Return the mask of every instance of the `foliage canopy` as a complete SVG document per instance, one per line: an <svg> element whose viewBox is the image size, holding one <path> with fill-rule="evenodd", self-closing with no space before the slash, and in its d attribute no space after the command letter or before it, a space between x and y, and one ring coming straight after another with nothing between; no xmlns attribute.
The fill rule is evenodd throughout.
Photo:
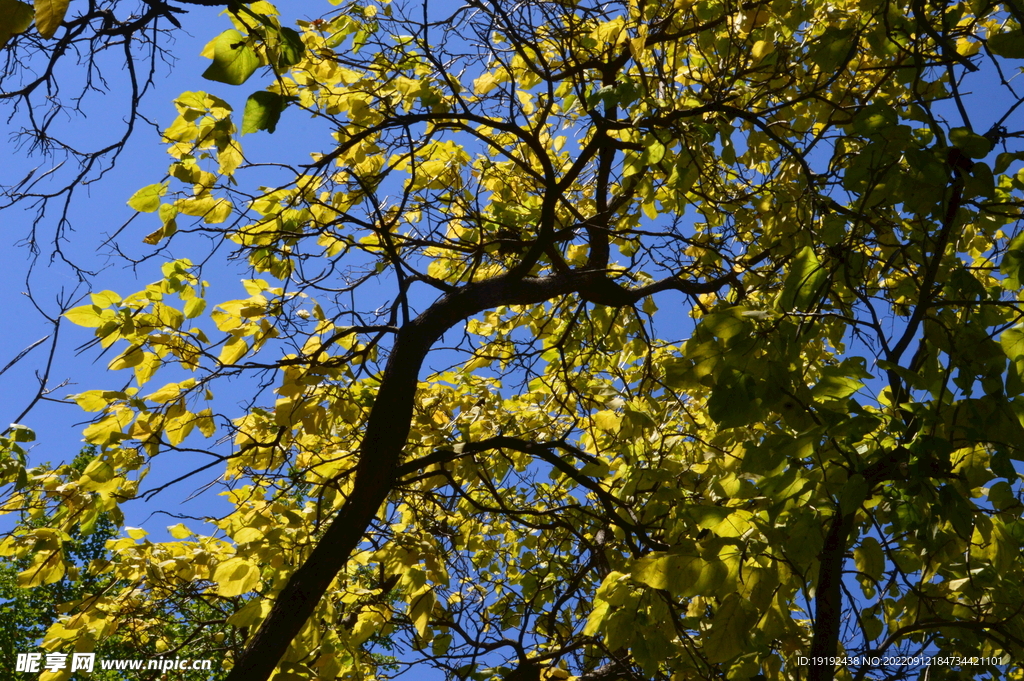
<svg viewBox="0 0 1024 681"><path fill-rule="evenodd" d="M1009 84L1023 57L1022 8L1014 2L702 0L600 2L471 0L461 6L349 3L290 29L267 2L229 8L231 27L210 42L206 90L267 80L238 114L223 98L197 88L174 99L179 117L163 132L171 158L167 176L134 192L128 204L156 221L145 243L196 249L199 235L230 245L251 271L236 299L211 301L201 267L184 258L165 262L161 279L137 293L102 291L64 316L118 351L109 368L133 376L127 390L87 390L73 399L96 417L83 434L100 452L84 471L27 469L12 435L4 474L12 489L6 507L53 518L53 528L22 527L1 545L5 555L34 556L26 586L55 581L65 568L53 541L137 496L150 458L206 457L192 474L216 470L234 510L206 529L176 524L167 543L135 533L110 543L109 571L125 586L85 600L47 635L50 648L92 645L128 622L152 642L165 639L164 622L137 616L174 593L201 589L249 641L231 652L231 680L385 678L408 665L434 666L451 679L898 679L924 671L916 663L890 664L892 657L977 655L981 665L935 664L927 678L1021 677L1024 654L1024 524L1019 461L1024 461L1024 369L1021 99ZM296 124L298 110L325 124L330 136L311 140L312 160L301 168L245 156L241 135ZM247 381L253 391L243 408L217 400L228 381ZM382 666L372 654L382 635L404 647L398 663ZM223 650L185 610L178 619L212 650ZM827 662L839 654L859 658L852 666Z"/></svg>

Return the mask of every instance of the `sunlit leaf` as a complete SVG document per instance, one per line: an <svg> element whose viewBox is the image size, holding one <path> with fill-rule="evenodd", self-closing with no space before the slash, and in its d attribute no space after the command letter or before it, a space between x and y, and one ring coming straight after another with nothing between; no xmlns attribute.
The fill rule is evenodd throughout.
<svg viewBox="0 0 1024 681"><path fill-rule="evenodd" d="M248 38L236 30L230 29L220 34L214 43L213 52L213 62L202 75L205 79L221 82L232 85L240 85L246 81L260 65L260 61L254 49L250 44Z"/></svg>

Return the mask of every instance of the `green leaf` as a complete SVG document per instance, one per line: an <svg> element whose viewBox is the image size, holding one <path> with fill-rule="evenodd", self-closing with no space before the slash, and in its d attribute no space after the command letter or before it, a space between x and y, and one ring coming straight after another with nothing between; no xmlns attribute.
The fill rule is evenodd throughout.
<svg viewBox="0 0 1024 681"><path fill-rule="evenodd" d="M241 130L242 134L254 133L260 130L266 130L271 133L275 132L281 114L287 104L288 99L282 95L267 91L258 91L249 96L245 105Z"/></svg>
<svg viewBox="0 0 1024 681"><path fill-rule="evenodd" d="M66 14L70 0L35 0L35 17L37 29L41 37L48 39L52 37L63 20Z"/></svg>
<svg viewBox="0 0 1024 681"><path fill-rule="evenodd" d="M1011 242L1008 246L1007 251L1000 265L1000 273L1006 276L1006 280L1003 286L1010 290L1014 290L1020 288L1021 284L1021 269L1024 262L1024 232L1020 232Z"/></svg>
<svg viewBox="0 0 1024 681"><path fill-rule="evenodd" d="M974 133L967 129L967 128L953 128L948 135L953 145L969 157L973 159L981 159L988 155L992 148L991 142L983 136Z"/></svg>
<svg viewBox="0 0 1024 681"><path fill-rule="evenodd" d="M1018 59L1024 59L1024 29L1017 29L1019 30L998 34L990 37L987 41L988 49L995 55L1007 58Z"/></svg>
<svg viewBox="0 0 1024 681"><path fill-rule="evenodd" d="M1024 358L1024 327L1020 326L1008 329L1001 334L1000 339L1000 344L1006 354L1007 358L1013 363Z"/></svg>
<svg viewBox="0 0 1024 681"><path fill-rule="evenodd" d="M127 203L130 207L139 212L155 212L160 206L161 197L166 193L167 187L167 183L158 183L149 185L140 189L133 194Z"/></svg>
<svg viewBox="0 0 1024 681"><path fill-rule="evenodd" d="M664 158L666 151L665 145L655 137L651 136L646 140L644 156L646 164L650 165L654 165L658 163Z"/></svg>
<svg viewBox="0 0 1024 681"><path fill-rule="evenodd" d="M857 570L869 576L876 581L881 579L884 573L885 565L884 555L880 544L874 537L863 537L859 546L854 549L854 559Z"/></svg>
<svg viewBox="0 0 1024 681"><path fill-rule="evenodd" d="M730 593L715 612L709 636L704 646L704 651L709 661L713 663L725 662L742 653L746 650L749 632L757 620L757 611L752 605L736 593Z"/></svg>
<svg viewBox="0 0 1024 681"><path fill-rule="evenodd" d="M634 580L653 588L668 591L677 597L694 595L692 589L707 566L706 562L698 555L691 553L678 551L674 553L655 553L637 560L633 565L631 575Z"/></svg>
<svg viewBox="0 0 1024 681"><path fill-rule="evenodd" d="M233 85L239 85L243 83L253 74L260 64L259 57L248 41L247 37L242 35L238 30L229 29L218 36L214 43L213 63L202 75L206 79Z"/></svg>
<svg viewBox="0 0 1024 681"><path fill-rule="evenodd" d="M820 67L823 72L832 73L836 71L851 54L851 50L855 46L852 38L854 30L852 27L828 27L820 37L815 48L811 50L810 59Z"/></svg>
<svg viewBox="0 0 1024 681"><path fill-rule="evenodd" d="M826 367L822 372L822 377L812 389L812 394L819 399L830 399L835 400L845 398L854 393L865 385L860 381L845 375L841 367Z"/></svg>
<svg viewBox="0 0 1024 681"><path fill-rule="evenodd" d="M299 33L293 29L286 27L281 27L279 37L280 41L278 65L279 70L283 70L287 67L293 66L301 61L305 51L305 46Z"/></svg>
<svg viewBox="0 0 1024 681"><path fill-rule="evenodd" d="M32 429L24 425L15 423L9 426L9 430L15 442L25 443L35 441L36 435Z"/></svg>
<svg viewBox="0 0 1024 681"><path fill-rule="evenodd" d="M12 36L23 32L31 26L34 16L34 12L32 6L19 0L0 0L0 48L4 47Z"/></svg>
<svg viewBox="0 0 1024 681"><path fill-rule="evenodd" d="M855 474L849 478L840 491L839 500L841 513L845 515L853 513L859 508L866 498L869 491L869 485L865 478L859 474Z"/></svg>
<svg viewBox="0 0 1024 681"><path fill-rule="evenodd" d="M756 412L755 395L755 381L749 374L732 369L725 369L720 373L711 396L707 402L708 415L723 427L735 427L748 422Z"/></svg>
<svg viewBox="0 0 1024 681"><path fill-rule="evenodd" d="M954 455L953 463L954 463L953 473L958 474L971 487L980 487L994 477L989 468L990 455L981 445L967 449L961 450Z"/></svg>
<svg viewBox="0 0 1024 681"><path fill-rule="evenodd" d="M785 311L795 310L804 311L810 310L820 297L827 277L825 272L812 247L806 246L799 251L793 259L789 273L785 280L780 300L781 309Z"/></svg>
<svg viewBox="0 0 1024 681"><path fill-rule="evenodd" d="M970 540L974 528L973 509L969 504L952 485L943 485L938 488L939 496L939 502L938 509L941 516L949 521L955 532L962 538L966 540Z"/></svg>
<svg viewBox="0 0 1024 681"><path fill-rule="evenodd" d="M1024 152L1005 152L997 155L995 164L992 170L996 174L1004 173L1009 167L1013 161L1024 159Z"/></svg>

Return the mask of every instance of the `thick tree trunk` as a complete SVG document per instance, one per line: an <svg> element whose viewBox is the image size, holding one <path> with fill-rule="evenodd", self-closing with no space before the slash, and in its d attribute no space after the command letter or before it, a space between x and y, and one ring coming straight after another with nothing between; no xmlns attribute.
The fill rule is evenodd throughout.
<svg viewBox="0 0 1024 681"><path fill-rule="evenodd" d="M833 681L835 673L834 659L837 653L842 612L841 580L847 542L854 523L854 514L841 515L838 508L826 537L821 556L815 598L815 613L813 637L809 654L810 662L808 681Z"/></svg>

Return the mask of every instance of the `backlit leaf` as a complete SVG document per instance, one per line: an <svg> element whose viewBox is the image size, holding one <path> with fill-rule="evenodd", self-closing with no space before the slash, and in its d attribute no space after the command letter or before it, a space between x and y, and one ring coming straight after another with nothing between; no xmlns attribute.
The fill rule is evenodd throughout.
<svg viewBox="0 0 1024 681"><path fill-rule="evenodd" d="M85 305L73 308L64 313L65 317L72 322L80 326L96 328L101 326L105 320L102 315L102 310L94 305Z"/></svg>
<svg viewBox="0 0 1024 681"><path fill-rule="evenodd" d="M813 248L806 246L796 253L791 262L780 299L780 307L784 310L808 311L820 297L827 279L827 275L816 255Z"/></svg>
<svg viewBox="0 0 1024 681"><path fill-rule="evenodd" d="M43 38L48 39L52 37L59 26L63 21L68 9L70 0L34 0L35 8L35 17L37 29Z"/></svg>
<svg viewBox="0 0 1024 681"><path fill-rule="evenodd" d="M233 85L240 85L245 82L260 65L260 61L254 49L249 43L249 39L236 30L230 29L220 34L214 43L213 54L213 62L202 75L207 79Z"/></svg>
<svg viewBox="0 0 1024 681"><path fill-rule="evenodd" d="M742 653L746 649L749 633L757 618L757 611L752 605L736 593L728 595L716 611L712 622L710 634L705 643L704 650L710 662L725 662Z"/></svg>
<svg viewBox="0 0 1024 681"><path fill-rule="evenodd" d="M160 206L160 199L166 193L167 187L166 183L150 184L136 191L128 201L128 205L135 210L141 212L155 212Z"/></svg>
<svg viewBox="0 0 1024 681"><path fill-rule="evenodd" d="M232 336L225 344L220 353L218 358L221 363L230 365L235 363L245 355L249 348L246 342L243 338L236 336Z"/></svg>
<svg viewBox="0 0 1024 681"><path fill-rule="evenodd" d="M216 589L218 594L225 597L240 596L253 590L260 583L260 572L257 566L244 558L236 557L220 563L214 572L213 579L216 584Z"/></svg>
<svg viewBox="0 0 1024 681"><path fill-rule="evenodd" d="M26 31L31 25L34 18L34 10L32 5L16 0L0 0L0 48L4 47L13 35Z"/></svg>
<svg viewBox="0 0 1024 681"><path fill-rule="evenodd" d="M987 45L990 51L999 56L1015 59L1024 59L1024 30L1019 29L1014 31L999 33L988 38Z"/></svg>
<svg viewBox="0 0 1024 681"><path fill-rule="evenodd" d="M287 104L287 98L277 93L266 91L258 91L249 96L245 105L241 130L242 134L252 133L261 130L266 130L271 133L275 131L282 112Z"/></svg>

